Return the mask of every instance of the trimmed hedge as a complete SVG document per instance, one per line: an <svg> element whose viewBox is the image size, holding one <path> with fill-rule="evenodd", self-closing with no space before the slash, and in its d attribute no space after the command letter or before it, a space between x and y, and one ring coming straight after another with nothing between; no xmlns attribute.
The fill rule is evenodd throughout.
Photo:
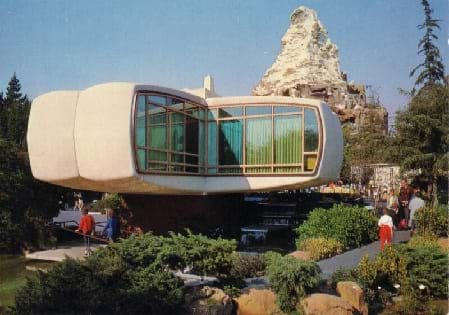
<svg viewBox="0 0 449 315"><path fill-rule="evenodd" d="M306 221L295 230L298 236L297 243L300 243L306 239L311 238L318 238L335 239L341 243L345 249L356 247L369 243L377 239L377 218L373 213L366 209L358 206L350 207L345 206L341 205L335 205L330 209L326 209L318 208L313 210Z"/></svg>

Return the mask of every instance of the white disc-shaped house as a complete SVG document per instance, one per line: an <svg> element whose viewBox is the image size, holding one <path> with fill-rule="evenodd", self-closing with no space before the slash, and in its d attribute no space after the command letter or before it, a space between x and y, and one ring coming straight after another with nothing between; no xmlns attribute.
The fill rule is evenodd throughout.
<svg viewBox="0 0 449 315"><path fill-rule="evenodd" d="M342 161L343 147L342 132L339 120L328 105L318 100L288 97L268 96L221 97L204 98L181 91L157 86L128 83L105 83L80 91L56 91L39 96L32 103L27 137L32 173L38 179L51 183L76 189L126 193L191 195L293 189L319 185L338 178Z"/></svg>

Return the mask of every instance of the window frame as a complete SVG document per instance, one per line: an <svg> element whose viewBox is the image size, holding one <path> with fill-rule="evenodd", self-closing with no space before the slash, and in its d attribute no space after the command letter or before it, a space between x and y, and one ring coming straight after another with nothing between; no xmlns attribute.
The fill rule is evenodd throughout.
<svg viewBox="0 0 449 315"><path fill-rule="evenodd" d="M287 103L267 102L249 103L241 102L233 104L226 104L211 106L207 106L179 96L155 91L140 90L135 93L132 109L132 140L135 170L140 174L184 176L203 176L218 177L222 176L259 177L283 177L287 176L304 177L309 177L317 174L321 162L323 149L323 129L321 113L318 106L296 103ZM165 171L150 170L148 167L150 150L161 151L148 147L147 130L147 116L148 98L145 104L145 147L137 146L136 142L137 110L139 96L148 96L153 95L176 99L183 102L183 111L171 109L169 105L163 106L151 103L157 106L166 108L167 124L167 150L160 150L167 153L167 161L156 161L167 166ZM301 115L301 163L287 164L275 164L274 136L274 116L289 116L292 115ZM271 155L271 164L252 165L246 164L246 140L247 119L259 118L271 116ZM187 115L198 120L199 125L203 123L204 127L203 152L204 156L200 158L201 150L199 145L198 154L191 154L187 152L180 152L171 150L171 127L170 112L176 112L184 115L184 129ZM242 134L242 165L220 165L219 139L220 135L220 121L243 119ZM304 152L305 141L305 109L310 109L315 112L318 128L318 147L316 152ZM217 165L209 164L209 122L215 122L217 131L215 140ZM219 108L242 107L242 116L224 117L219 117ZM260 106L266 107L271 106L271 114L251 115L246 115L247 107L258 107ZM191 115L185 112L185 103L188 103L199 109L203 110L203 115ZM316 161L313 171L305 171L306 157L315 157ZM285 107L298 107L298 111L283 113L275 113L275 107ZM145 169L141 168L138 154L138 150L144 150L147 164ZM198 165L186 164L186 154L198 158ZM171 162L172 154L182 154L185 163ZM198 167L198 173L186 172L187 167ZM222 173L226 169L240 169L238 173ZM176 167L182 166L184 171L170 171L171 166ZM289 172L288 168L301 167L301 172ZM255 169L269 168L271 172L254 172ZM287 172L275 172L281 168L286 168ZM216 110L216 117L210 114ZM186 134L184 135L184 151L185 147Z"/></svg>

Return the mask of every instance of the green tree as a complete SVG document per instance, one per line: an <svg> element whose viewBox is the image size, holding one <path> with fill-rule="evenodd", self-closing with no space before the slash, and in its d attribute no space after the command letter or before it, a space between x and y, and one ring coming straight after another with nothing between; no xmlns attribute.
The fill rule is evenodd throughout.
<svg viewBox="0 0 449 315"><path fill-rule="evenodd" d="M439 176L447 176L448 169L449 129L449 115L447 107L447 101L449 98L448 86L438 83L425 86L413 97L408 105L404 110L397 112L395 124L396 130L396 134L394 140L394 154L393 159L400 165L403 171L416 170L421 170L421 176L429 183L427 190L434 204L438 203L438 189L437 185Z"/></svg>
<svg viewBox="0 0 449 315"><path fill-rule="evenodd" d="M418 70L422 69L415 81L415 87L422 85L426 86L445 81L444 73L444 66L437 46L432 42L438 39L434 32L434 29L441 29L438 24L439 20L432 18L433 9L431 9L428 0L422 0L421 2L424 9L425 16L425 20L423 24L418 25L418 29L425 29L425 34L418 44L418 54L425 54L425 60L414 68L410 73L410 77L413 77ZM415 93L415 89L411 92Z"/></svg>
<svg viewBox="0 0 449 315"><path fill-rule="evenodd" d="M349 125L343 126L344 146L343 164L341 174L341 178L347 180L351 180L351 166L358 167L362 167L370 164L391 162L391 157L389 148L391 144L391 137L378 129L374 125L362 127L359 131L355 131Z"/></svg>
<svg viewBox="0 0 449 315"><path fill-rule="evenodd" d="M48 219L57 214L58 208L58 198L65 189L47 184L34 179L31 172L25 140L30 107L30 102L27 96L22 95L20 83L15 73L9 82L6 92L6 96L1 95L0 100L0 202L0 247L5 247L10 250L16 249L20 246L40 245L50 238L45 224Z"/></svg>
<svg viewBox="0 0 449 315"><path fill-rule="evenodd" d="M7 123L6 108L4 102L3 90L0 93L0 138L4 138L6 134L6 127Z"/></svg>
<svg viewBox="0 0 449 315"><path fill-rule="evenodd" d="M3 101L3 108L2 112L4 117L2 123L4 123L3 137L20 145L20 147L24 148L26 144L25 138L26 138L27 125L31 103L26 95L22 95L21 90L21 85L15 73L14 73L8 84L5 97Z"/></svg>

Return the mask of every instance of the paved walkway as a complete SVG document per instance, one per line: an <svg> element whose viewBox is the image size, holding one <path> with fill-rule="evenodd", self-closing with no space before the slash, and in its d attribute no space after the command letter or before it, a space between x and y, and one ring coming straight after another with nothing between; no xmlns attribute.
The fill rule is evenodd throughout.
<svg viewBox="0 0 449 315"><path fill-rule="evenodd" d="M331 258L319 261L318 264L322 270L321 277L324 279L329 279L332 274L339 268L352 268L356 267L364 255L368 254L369 258L372 259L380 252L380 243L381 242L377 241L362 247L354 249L343 253L343 254L335 256ZM395 231L394 236L394 243L399 243L408 241L410 238L410 231Z"/></svg>
<svg viewBox="0 0 449 315"><path fill-rule="evenodd" d="M78 245L58 246L58 248L54 249L45 250L28 253L24 256L28 259L50 261L62 261L68 257L75 259L84 259L84 252L85 248L83 244ZM106 246L102 244L91 244L92 251L100 247Z"/></svg>

